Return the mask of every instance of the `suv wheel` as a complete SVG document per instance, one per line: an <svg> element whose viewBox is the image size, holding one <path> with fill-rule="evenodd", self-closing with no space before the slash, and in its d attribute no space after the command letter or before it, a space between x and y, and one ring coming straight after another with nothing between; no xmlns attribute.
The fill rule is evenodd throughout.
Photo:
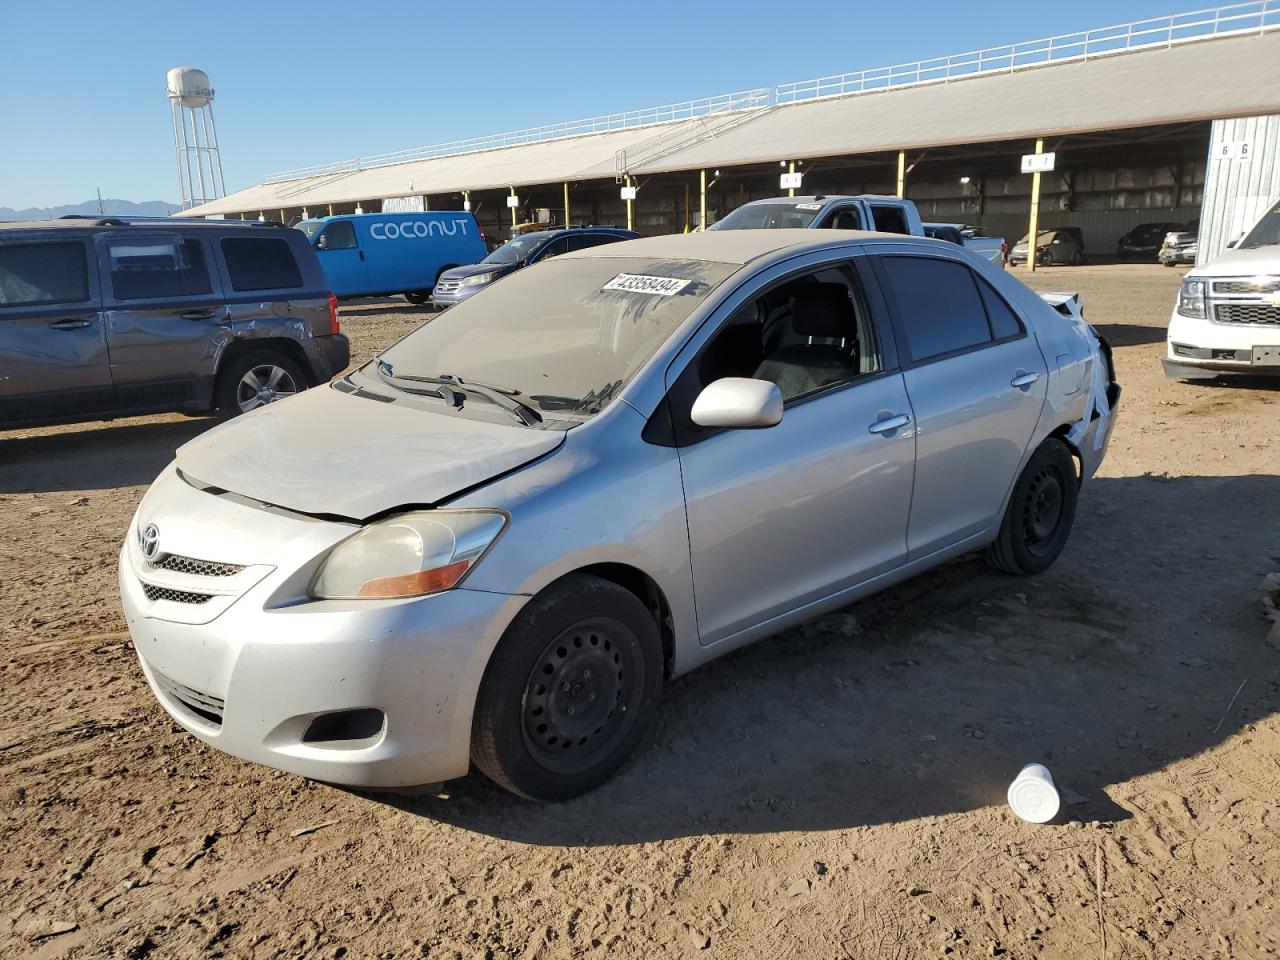
<svg viewBox="0 0 1280 960"><path fill-rule="evenodd" d="M283 353L272 350L254 350L233 358L223 369L218 381L215 398L218 415L225 420L265 405L294 395L307 387L308 383L296 363Z"/></svg>
<svg viewBox="0 0 1280 960"><path fill-rule="evenodd" d="M431 291L412 291L404 293L405 299L411 304L419 306L425 305L429 303L431 298Z"/></svg>
<svg viewBox="0 0 1280 960"><path fill-rule="evenodd" d="M499 643L486 670L477 699L473 720L472 758L476 766L499 786L530 799L547 801L569 799L600 785L623 763L639 741L661 689L663 665L661 641L655 621L642 602L619 585L594 576L575 574L561 580L526 605Z"/></svg>

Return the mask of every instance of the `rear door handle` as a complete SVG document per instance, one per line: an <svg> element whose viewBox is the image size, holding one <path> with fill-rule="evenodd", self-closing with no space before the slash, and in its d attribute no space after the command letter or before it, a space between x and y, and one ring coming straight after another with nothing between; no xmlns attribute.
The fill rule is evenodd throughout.
<svg viewBox="0 0 1280 960"><path fill-rule="evenodd" d="M1011 381L1011 386L1018 388L1026 387L1036 382L1041 375L1037 372L1031 372L1027 373L1021 373L1015 376Z"/></svg>
<svg viewBox="0 0 1280 960"><path fill-rule="evenodd" d="M69 318L51 322L47 325L52 329L59 330L74 330L83 329L89 327L92 321L88 319L83 319Z"/></svg>
<svg viewBox="0 0 1280 960"><path fill-rule="evenodd" d="M869 432L876 434L882 434L902 427L910 423L911 418L907 415L898 415L878 420L868 427Z"/></svg>
<svg viewBox="0 0 1280 960"><path fill-rule="evenodd" d="M216 309L198 309L194 310L183 311L179 315L182 319L191 320L203 320L212 318L217 313Z"/></svg>

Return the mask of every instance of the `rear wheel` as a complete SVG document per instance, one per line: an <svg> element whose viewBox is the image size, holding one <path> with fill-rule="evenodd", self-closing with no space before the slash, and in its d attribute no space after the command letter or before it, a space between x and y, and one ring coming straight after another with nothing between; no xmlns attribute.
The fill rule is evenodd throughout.
<svg viewBox="0 0 1280 960"><path fill-rule="evenodd" d="M997 539L986 551L986 559L994 567L1008 573L1027 575L1039 573L1051 566L1065 547L1075 516L1079 487L1074 458L1066 445L1055 437L1045 440L1035 452L1015 484Z"/></svg>
<svg viewBox="0 0 1280 960"><path fill-rule="evenodd" d="M215 393L215 402L218 415L225 420L240 414L294 395L307 387L308 383L296 362L281 352L269 349L249 351L228 361L220 373Z"/></svg>
<svg viewBox="0 0 1280 960"><path fill-rule="evenodd" d="M662 645L655 621L641 601L623 587L597 577L577 574L564 578L529 603L510 626L493 654L480 688L473 720L472 758L477 768L501 787L531 799L547 801L568 799L600 785L620 766L638 743L662 686Z"/></svg>

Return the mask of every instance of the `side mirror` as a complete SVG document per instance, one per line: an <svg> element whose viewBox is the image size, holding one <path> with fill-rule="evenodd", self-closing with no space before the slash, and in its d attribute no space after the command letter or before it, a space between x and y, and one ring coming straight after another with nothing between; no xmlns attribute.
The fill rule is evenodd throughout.
<svg viewBox="0 0 1280 960"><path fill-rule="evenodd" d="M1057 239L1055 238L1052 242L1052 244L1057 245L1061 244L1061 239Z"/></svg>
<svg viewBox="0 0 1280 960"><path fill-rule="evenodd" d="M783 417L783 397L777 385L769 381L746 378L729 377L717 380L705 387L696 399L691 412L693 422L704 427L741 428L763 428L777 425Z"/></svg>
<svg viewBox="0 0 1280 960"><path fill-rule="evenodd" d="M318 250L326 250L328 247L328 238L322 235L316 242L315 247Z"/></svg>

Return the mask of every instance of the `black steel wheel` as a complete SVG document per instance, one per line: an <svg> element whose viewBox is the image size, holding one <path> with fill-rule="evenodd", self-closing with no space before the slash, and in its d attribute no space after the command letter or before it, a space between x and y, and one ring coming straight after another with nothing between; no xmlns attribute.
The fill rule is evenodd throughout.
<svg viewBox="0 0 1280 960"><path fill-rule="evenodd" d="M517 794L536 800L562 800L581 794L605 781L624 761L640 739L661 689L663 664L661 639L653 615L634 594L611 581L576 573L557 582L527 604L498 643L481 683L473 720L472 758L476 766L495 783Z"/></svg>
<svg viewBox="0 0 1280 960"><path fill-rule="evenodd" d="M1016 482L996 540L988 549L985 557L995 568L1014 574L1035 574L1047 569L1062 552L1069 536L1076 511L1079 483L1074 457L1063 441L1049 437L1036 450Z"/></svg>
<svg viewBox="0 0 1280 960"><path fill-rule="evenodd" d="M411 304L419 306L426 305L431 302L431 291L411 291L403 294L406 300Z"/></svg>

